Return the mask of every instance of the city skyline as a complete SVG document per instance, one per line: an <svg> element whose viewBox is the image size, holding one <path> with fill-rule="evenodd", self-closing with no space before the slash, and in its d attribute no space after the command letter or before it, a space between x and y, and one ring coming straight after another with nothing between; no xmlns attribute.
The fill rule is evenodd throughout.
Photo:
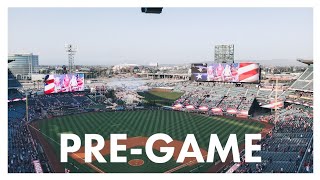
<svg viewBox="0 0 320 180"><path fill-rule="evenodd" d="M67 65L67 54L64 47L65 43L72 43L78 47L78 51L75 56L75 65L111 65L124 63L148 64L153 61L162 64L181 64L214 60L214 46L221 44L235 44L235 61L243 60L269 62L273 61L275 65L292 63L297 66L301 63L294 61L298 58L312 59L313 47L313 19L312 8L164 8L163 13L159 15L141 13L139 8L9 8L9 53L22 53L29 52L39 55L39 65Z"/></svg>

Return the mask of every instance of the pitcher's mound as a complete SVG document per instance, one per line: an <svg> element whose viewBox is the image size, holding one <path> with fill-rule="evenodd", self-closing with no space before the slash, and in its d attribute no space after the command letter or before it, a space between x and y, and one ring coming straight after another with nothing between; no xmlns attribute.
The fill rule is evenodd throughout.
<svg viewBox="0 0 320 180"><path fill-rule="evenodd" d="M132 166L142 166L144 163L145 162L141 159L133 159L128 162L128 164Z"/></svg>

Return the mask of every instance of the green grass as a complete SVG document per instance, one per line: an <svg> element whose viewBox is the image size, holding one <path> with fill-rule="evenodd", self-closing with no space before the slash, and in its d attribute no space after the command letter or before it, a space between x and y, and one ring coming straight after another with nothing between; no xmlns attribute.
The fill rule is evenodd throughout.
<svg viewBox="0 0 320 180"><path fill-rule="evenodd" d="M176 140L184 141L187 134L194 134L200 147L207 150L210 136L210 134L218 134L220 141L224 146L230 134L237 134L238 142L242 144L244 139L245 134L252 133L259 133L264 126L258 122L251 122L240 120L233 120L221 117L209 117L201 115L182 112L157 110L155 111L146 110L144 111L112 112L97 112L74 115L70 116L58 117L53 119L40 121L37 122L41 132L60 143L60 133L64 132L77 134L82 139L82 146L84 143L84 135L89 133L102 135L107 141L111 133L126 133L128 138L130 137L143 136L148 137L156 133L166 133ZM164 172L180 165L172 159L168 162L164 164L156 164L147 159L146 155L133 156L129 154L129 150L118 153L121 155L126 155L128 160L137 158L145 160L145 165L138 167L132 167L126 163L103 163L93 162L94 165L106 172ZM77 168L65 162L64 166L71 169L71 172L95 172L87 166L82 164L82 165L69 158L69 162L72 162ZM59 158L60 146L47 138L56 152L57 158ZM197 171L204 172L213 164L202 164ZM198 167L199 165L192 166L181 169L177 172L188 172ZM105 160L109 161L109 156L105 156ZM215 160L220 159L216 153ZM159 156L163 153L155 151Z"/></svg>
<svg viewBox="0 0 320 180"><path fill-rule="evenodd" d="M173 100L175 100L182 96L184 94L181 92L163 92L153 91L149 91L149 93L155 96L157 96L161 98Z"/></svg>
<svg viewBox="0 0 320 180"><path fill-rule="evenodd" d="M139 92L139 95L143 96L146 99L144 100L150 104L156 104L160 105L171 106L174 101L180 98L183 94L184 93L178 92L163 92L153 91L150 91L146 92Z"/></svg>

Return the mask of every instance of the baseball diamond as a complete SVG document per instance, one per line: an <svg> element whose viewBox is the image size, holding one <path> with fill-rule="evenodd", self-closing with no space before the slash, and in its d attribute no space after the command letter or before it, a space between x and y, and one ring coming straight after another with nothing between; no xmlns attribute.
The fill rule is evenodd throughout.
<svg viewBox="0 0 320 180"><path fill-rule="evenodd" d="M128 164L132 166L142 166L144 163L144 161L140 159L133 159L129 161Z"/></svg>
<svg viewBox="0 0 320 180"><path fill-rule="evenodd" d="M264 125L257 121L253 121L239 120L230 118L213 116L209 117L204 115L177 111L157 110L142 110L138 111L106 112L95 112L57 117L45 120L36 121L30 125L38 130L38 135L42 144L44 139L49 142L49 146L44 145L45 152L48 147L53 149L55 156L55 161L59 161L60 153L60 133L71 133L76 134L80 137L83 147L85 134L100 134L107 140L111 134L127 134L127 138L132 144L127 146L127 150L122 152L118 152L118 156L127 156L128 163L98 163L95 159L91 164L81 162L81 153L75 153L69 155L68 163L59 163L60 169L66 168L71 170L71 172L103 172L107 173L126 172L207 172L209 168L218 163L220 158L216 152L214 163L198 163L194 160L190 159L182 163L176 163L175 154L168 163L161 164L157 164L148 159L144 147L145 139L156 133L160 132L170 135L173 139L173 146L178 146L179 142L183 142L186 134L194 134L198 141L199 146L203 155L206 156L209 142L210 134L217 134L223 146L224 146L230 134L237 134L238 144L243 144L245 134L250 134L262 132ZM142 155L130 155L130 148L142 148ZM166 155L154 147L154 153L158 156ZM109 153L103 153L105 159L109 162Z"/></svg>

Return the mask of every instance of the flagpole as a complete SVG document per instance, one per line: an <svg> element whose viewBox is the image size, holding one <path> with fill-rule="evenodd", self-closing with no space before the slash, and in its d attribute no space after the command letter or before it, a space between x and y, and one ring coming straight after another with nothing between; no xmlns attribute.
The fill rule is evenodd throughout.
<svg viewBox="0 0 320 180"><path fill-rule="evenodd" d="M275 99L275 120L276 124L275 122L275 128L278 121L278 117L277 116L278 112L277 114L278 110L277 112L278 108L278 104L277 106L278 98L278 78L276 78L276 85L275 92L276 90Z"/></svg>
<svg viewBox="0 0 320 180"><path fill-rule="evenodd" d="M27 122L29 122L28 109L28 95L26 91L26 118Z"/></svg>

